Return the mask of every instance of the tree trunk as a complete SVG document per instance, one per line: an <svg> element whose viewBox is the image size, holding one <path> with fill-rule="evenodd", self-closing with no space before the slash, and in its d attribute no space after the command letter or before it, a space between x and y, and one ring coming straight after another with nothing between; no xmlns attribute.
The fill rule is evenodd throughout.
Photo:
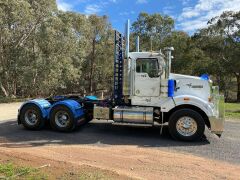
<svg viewBox="0 0 240 180"><path fill-rule="evenodd" d="M90 82L89 87L89 91L92 95L93 89L93 75L94 69L95 55L96 45L96 41L97 40L93 39L92 44L92 56L90 64L90 69L89 84Z"/></svg>
<svg viewBox="0 0 240 180"><path fill-rule="evenodd" d="M239 73L236 75L237 79L237 102L240 102L240 73Z"/></svg>
<svg viewBox="0 0 240 180"><path fill-rule="evenodd" d="M0 87L5 97L9 97L9 94L0 81Z"/></svg>

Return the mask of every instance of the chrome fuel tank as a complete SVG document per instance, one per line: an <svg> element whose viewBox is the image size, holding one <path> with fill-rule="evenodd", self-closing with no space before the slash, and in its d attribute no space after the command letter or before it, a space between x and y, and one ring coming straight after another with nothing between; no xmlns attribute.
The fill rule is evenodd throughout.
<svg viewBox="0 0 240 180"><path fill-rule="evenodd" d="M119 122L126 123L131 123L148 124L152 124L153 122L153 108L151 107L117 107L113 109L114 111L114 122L116 122L121 123Z"/></svg>

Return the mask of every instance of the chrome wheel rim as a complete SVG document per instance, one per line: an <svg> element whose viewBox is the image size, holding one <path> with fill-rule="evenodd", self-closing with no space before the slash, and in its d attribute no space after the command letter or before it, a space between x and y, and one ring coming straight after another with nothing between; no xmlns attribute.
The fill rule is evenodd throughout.
<svg viewBox="0 0 240 180"><path fill-rule="evenodd" d="M68 113L64 111L58 111L55 115L55 122L57 125L58 126L62 128L63 128L67 127L70 121L70 119Z"/></svg>
<svg viewBox="0 0 240 180"><path fill-rule="evenodd" d="M24 116L25 122L30 125L33 126L37 124L38 120L37 112L34 110L31 109L27 110Z"/></svg>
<svg viewBox="0 0 240 180"><path fill-rule="evenodd" d="M177 132L183 136L189 137L190 136L194 135L197 131L197 125L196 121L193 118L186 116L181 118L177 121L176 126Z"/></svg>

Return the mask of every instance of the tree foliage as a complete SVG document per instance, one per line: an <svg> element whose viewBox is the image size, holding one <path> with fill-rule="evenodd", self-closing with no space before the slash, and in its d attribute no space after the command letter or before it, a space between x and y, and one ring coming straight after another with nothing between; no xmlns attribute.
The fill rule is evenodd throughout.
<svg viewBox="0 0 240 180"><path fill-rule="evenodd" d="M240 63L239 59L240 51L240 12L234 12L230 11L228 12L224 12L219 16L212 19L207 23L209 24L208 28L200 30L195 36L195 39L199 47L204 50L205 54L211 59L208 63L208 70L211 74L215 76L218 84L224 92L226 97L228 97L230 91L232 87L234 76L236 81L237 100L240 101Z"/></svg>
<svg viewBox="0 0 240 180"><path fill-rule="evenodd" d="M71 93L86 94L94 94L99 91L107 91L110 95L113 85L114 33L107 16L102 16L92 15L88 16L73 12L63 12L58 10L56 4L55 0L4 0L0 0L0 96L11 97L26 97L47 96L57 94L67 94ZM240 53L240 12L224 12L221 16L210 19L208 27L200 30L192 36L183 31L176 31L174 28L174 21L170 16L158 14L149 14L144 12L139 14L138 18L132 25L132 34L131 39L135 39L137 35L141 38L141 51L159 50L171 46L175 47L173 64L172 65L174 73L178 73L194 75L199 75L206 73L212 75L215 83L219 85L227 97L230 91L235 88L237 92L237 98L240 102L240 63L239 59ZM232 87L235 81L236 86Z"/></svg>
<svg viewBox="0 0 240 180"><path fill-rule="evenodd" d="M147 13L141 12L143 13L140 13L136 21L132 24L132 28L133 34L136 38L136 36L140 36L141 42L141 46L142 50L148 51L153 50L160 49L163 41L172 31L174 27L174 21L171 17L166 15L164 17L160 14L154 14L150 15Z"/></svg>
<svg viewBox="0 0 240 180"><path fill-rule="evenodd" d="M11 0L0 1L0 86L1 94L6 97L25 96L43 96L55 94L94 92L99 89L103 89L111 86L111 74L112 70L111 66L113 57L112 48L113 50L113 42L112 29L106 16L102 17L92 15L88 17L77 13L69 12L62 12L57 10L55 1L44 0L40 1L34 0L23 0L19 1ZM104 79L108 79L107 83Z"/></svg>

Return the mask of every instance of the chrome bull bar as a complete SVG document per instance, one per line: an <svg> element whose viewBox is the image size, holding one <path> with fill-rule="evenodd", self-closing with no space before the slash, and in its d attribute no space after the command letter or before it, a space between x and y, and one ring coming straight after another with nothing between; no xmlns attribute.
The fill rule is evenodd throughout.
<svg viewBox="0 0 240 180"><path fill-rule="evenodd" d="M225 114L225 100L224 96L219 94L219 87L215 86L213 87L212 88L212 98L214 106L213 113L214 114L211 118L210 116L209 119L211 126L211 132L219 136L221 136L222 133L224 128Z"/></svg>

